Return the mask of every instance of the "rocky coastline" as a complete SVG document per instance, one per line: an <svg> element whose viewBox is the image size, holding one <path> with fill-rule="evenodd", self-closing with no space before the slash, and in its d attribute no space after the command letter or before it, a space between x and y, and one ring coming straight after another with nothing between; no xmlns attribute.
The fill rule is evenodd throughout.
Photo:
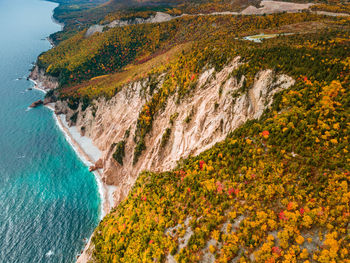
<svg viewBox="0 0 350 263"><path fill-rule="evenodd" d="M57 78L50 76L49 76L45 74L45 70L38 67L38 65L35 65L30 74L28 78L30 80L35 84L34 88L35 88L42 91L46 93L50 90L53 90L57 88L59 84Z"/></svg>
<svg viewBox="0 0 350 263"><path fill-rule="evenodd" d="M29 107L34 108L43 105L53 111L54 117L58 126L65 136L67 140L73 148L79 157L89 168L90 172L94 173L98 185L102 203L101 214L101 219L109 212L114 205L114 201L110 197L112 191L111 187L102 182L101 178L102 170L102 162L100 158L101 153L96 149L91 140L79 134L70 126L66 120L66 116L62 114L62 110L57 110L56 102L47 97L43 100L39 100L32 103ZM45 93L58 87L58 82L56 78L45 75L45 71L41 69L36 65L33 69L28 78L35 84L33 88L41 91Z"/></svg>

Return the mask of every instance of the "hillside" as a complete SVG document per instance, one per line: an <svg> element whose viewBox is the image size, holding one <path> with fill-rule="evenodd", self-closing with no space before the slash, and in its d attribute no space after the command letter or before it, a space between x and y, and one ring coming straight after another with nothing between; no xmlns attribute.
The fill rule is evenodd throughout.
<svg viewBox="0 0 350 263"><path fill-rule="evenodd" d="M157 12L165 12L171 15L207 13L226 11L237 11L249 6L249 5L258 6L260 1L254 0L237 0L233 1L221 0L214 1L198 0L185 1L181 0L154 0L150 1L126 0L93 0L50 0L60 4L54 11L54 19L63 24L65 28L61 31L53 34L50 37L53 43L56 44L73 36L80 31L93 24L97 24L116 19L137 18L147 18L153 15Z"/></svg>
<svg viewBox="0 0 350 263"><path fill-rule="evenodd" d="M295 5L291 3L264 1L254 7L252 2L243 3L224 1L143 1L112 9L94 22L83 22L83 28L51 50L41 55L31 77L49 90L44 103L53 103L58 117L62 116L84 136L89 137L102 153L102 157L95 165L101 172L102 181L107 185L113 185L115 206L99 225L79 261L91 262L350 262L349 249L349 180L349 116L350 18L348 14L348 4ZM105 26L114 21L130 21L86 35L88 29L95 22ZM146 22L157 11L172 17L164 22ZM112 0L96 9L116 6ZM289 11L280 13L281 9L272 9L277 5ZM265 14L267 6L272 14Z"/></svg>
<svg viewBox="0 0 350 263"><path fill-rule="evenodd" d="M92 253L96 261L103 262L110 260L134 262L139 259L143 262L175 259L179 262L213 261L226 262L238 257L242 262L252 260L258 261L307 260L321 262L342 261L349 258L348 254L349 190L347 185L349 178L348 131L349 109L348 80L343 67L347 64L348 33L333 33L329 35L308 35L298 41L291 40L292 45L284 51L286 39L283 46L267 47L273 40L261 49L252 51L251 57L243 57L250 62L232 73L236 80L254 73L248 71L255 68L259 72L265 68L273 68L272 60L276 60L275 71L288 73L297 80L292 88L277 96L270 111L265 112L260 120L246 123L222 142L197 157L183 160L174 171L165 173L143 173L137 180L128 198L114 211L102 221L93 238L94 249ZM342 63L339 67L333 64L333 73L326 65L323 71L320 62L329 61L331 56ZM170 127L169 142L174 144L180 134ZM240 100L239 94L226 93L224 86L223 96L233 96ZM198 121L204 116L195 114L189 122ZM222 112L219 99L212 107ZM309 65L299 68L300 72L292 72L301 65ZM243 93L252 91L249 85ZM262 56L266 62L259 65ZM225 117L221 125L227 125ZM284 54L294 54L289 56L284 59ZM312 39L306 46L306 39ZM327 48L332 43L332 49Z"/></svg>
<svg viewBox="0 0 350 263"><path fill-rule="evenodd" d="M222 12L241 12L245 9L251 9L245 14L252 14L256 13L256 9L261 7L263 1L259 0L217 0L213 1L203 0L160 0L145 0L141 1L135 0L63 0L50 0L60 4L54 11L53 18L64 25L63 31L55 33L50 36L51 41L56 45L62 41L67 39L73 36L80 31L85 29L94 24L104 24L118 20L124 21L130 19L146 19L156 15L158 11L171 16L207 14ZM309 2L301 0L296 2L303 4L311 3L318 4L310 9L318 12L341 13L349 13L349 5L348 1L334 1L314 0ZM277 6L263 11L259 14L288 11L288 7L286 10L279 8L277 3Z"/></svg>

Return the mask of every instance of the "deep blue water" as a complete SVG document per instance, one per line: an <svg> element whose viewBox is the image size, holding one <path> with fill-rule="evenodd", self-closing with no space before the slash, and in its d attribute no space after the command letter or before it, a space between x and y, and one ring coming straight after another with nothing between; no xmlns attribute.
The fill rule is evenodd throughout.
<svg viewBox="0 0 350 263"><path fill-rule="evenodd" d="M43 39L47 36L61 28L51 20L52 12L56 4L44 1L34 0L0 0L0 23L1 27L0 42L0 262L73 262L84 245L83 238L88 238L98 223L100 200L96 183L93 176L75 154L56 125L51 111L43 107L26 111L27 107L34 101L44 97L42 93L36 90L26 91L32 84L25 79L15 80L27 76L32 63L40 53L50 48L49 42Z"/></svg>

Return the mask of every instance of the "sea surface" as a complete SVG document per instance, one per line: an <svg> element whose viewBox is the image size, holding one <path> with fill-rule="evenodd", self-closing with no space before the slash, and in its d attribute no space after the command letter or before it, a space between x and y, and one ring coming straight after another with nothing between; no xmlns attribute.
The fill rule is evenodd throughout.
<svg viewBox="0 0 350 263"><path fill-rule="evenodd" d="M33 0L0 0L0 23L1 27L0 42L0 262L74 262L78 253L82 250L84 243L83 239L88 238L98 223L101 203L97 185L93 175L77 156L65 139L55 122L51 111L44 107L28 110L28 106L34 101L43 98L44 94L36 90L27 90L34 85L26 80L33 63L40 53L49 49L50 45L46 38L51 33L60 30L60 26L54 23L51 18L53 9L58 5L47 1Z"/></svg>

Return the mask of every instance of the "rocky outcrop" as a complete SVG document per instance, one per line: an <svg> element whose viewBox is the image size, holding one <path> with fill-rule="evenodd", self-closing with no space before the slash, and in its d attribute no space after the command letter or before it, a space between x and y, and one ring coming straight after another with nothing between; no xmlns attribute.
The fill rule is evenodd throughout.
<svg viewBox="0 0 350 263"><path fill-rule="evenodd" d="M127 20L115 20L110 23L106 25L94 25L89 28L85 33L85 37L88 37L92 35L97 32L103 33L101 32L103 32L105 28L109 28L120 27L131 25L139 24L152 23L159 23L169 21L173 19L174 17L166 13L161 12L157 12L154 16L150 16L152 17L146 19L140 18L131 19Z"/></svg>
<svg viewBox="0 0 350 263"><path fill-rule="evenodd" d="M90 172L98 170L98 169L102 169L103 167L103 163L102 159L99 159L95 164L95 165L90 166L89 169Z"/></svg>
<svg viewBox="0 0 350 263"><path fill-rule="evenodd" d="M29 77L32 81L34 81L38 89L40 89L46 92L50 90L55 89L57 88L59 84L57 78L50 76L46 74L45 70L40 68L36 65L30 74Z"/></svg>
<svg viewBox="0 0 350 263"><path fill-rule="evenodd" d="M43 104L43 101L42 100L38 100L34 102L28 107L32 108L35 108Z"/></svg>
<svg viewBox="0 0 350 263"><path fill-rule="evenodd" d="M250 6L245 9L240 13L243 15L256 15L269 14L283 12L293 12L291 13L297 12L308 9L314 4L312 3L297 3L280 1L276 1L263 0L260 4L261 7L257 8L253 6Z"/></svg>
<svg viewBox="0 0 350 263"><path fill-rule="evenodd" d="M275 93L294 84L294 79L282 74L277 75L271 70L263 70L256 75L253 86L245 92L241 91L245 76L238 80L231 74L240 64L240 58L236 58L232 63L219 72L214 72L214 69L208 69L201 74L196 88L186 99L177 104L176 94L169 98L166 107L154 117L153 128L146 138L146 149L142 154L138 162L133 165L133 157L135 145L134 137L138 115L142 107L150 97L145 82L136 82L127 86L110 100L101 99L95 102L84 111L79 110L76 123L78 129L84 130L84 134L92 139L94 143L103 153L102 161L103 171L102 180L109 185L115 185L117 189L114 196L117 204L126 197L138 175L142 170L161 171L172 169L176 166L177 161L190 155L196 155L212 146L226 137L228 133L232 131L248 120L260 117L265 109L272 103L272 98ZM125 141L125 154L122 165L113 159L114 145L121 141ZM75 112L69 109L65 102L58 102L56 106L56 111L67 115L68 121ZM171 129L167 144L162 146L162 138L167 129Z"/></svg>

